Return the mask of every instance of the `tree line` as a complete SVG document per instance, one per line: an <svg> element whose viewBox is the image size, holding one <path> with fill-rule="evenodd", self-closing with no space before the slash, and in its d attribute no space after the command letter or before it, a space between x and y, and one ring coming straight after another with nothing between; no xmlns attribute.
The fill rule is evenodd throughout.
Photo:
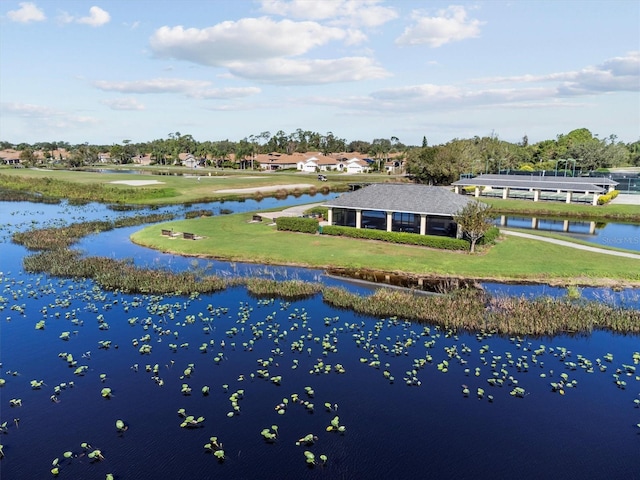
<svg viewBox="0 0 640 480"><path fill-rule="evenodd" d="M425 135L421 146L405 145L396 137L348 141L330 132L325 134L300 129L288 134L281 130L272 135L268 130L239 140L198 141L191 135L173 131L166 138L138 143L127 140L111 145L91 145L87 143L72 145L64 141L13 144L0 140L0 149L14 148L20 151L21 162L27 165L39 163L59 163L72 168L95 163L101 153L108 153L112 162L120 164L132 163L135 157L149 155L153 164L170 165L177 163L179 153L190 153L214 166L230 166L253 159L256 155L275 152L285 154L319 152L325 154L358 152L374 159L373 169L382 169L383 164L391 155L405 161L405 171L419 181L427 183L444 184L458 179L461 174L497 173L515 170L536 171L586 172L620 166L640 166L640 140L627 144L619 141L614 134L602 140L585 128L580 128L552 139L530 144L526 136L516 143L500 140L497 135L452 140L443 144L430 146ZM60 150L68 152L65 158L61 158Z"/></svg>

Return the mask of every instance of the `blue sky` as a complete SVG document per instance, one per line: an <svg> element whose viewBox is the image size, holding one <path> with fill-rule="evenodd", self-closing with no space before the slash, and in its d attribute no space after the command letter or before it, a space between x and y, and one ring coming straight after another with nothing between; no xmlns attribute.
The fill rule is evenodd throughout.
<svg viewBox="0 0 640 480"><path fill-rule="evenodd" d="M491 135L516 143L525 135L534 143L583 127L604 138L612 134L627 143L640 139L640 4L637 0L585 1L499 1L455 2L396 0L139 0L87 1L43 0L28 2L1 0L0 5L0 139L16 143L62 140L72 143L111 144L127 139L137 143L167 137L169 133L191 134L198 141L229 139L235 141L267 131L291 133L298 128L336 135L351 140L398 137L404 144L421 144L424 135L432 146L456 138Z"/></svg>

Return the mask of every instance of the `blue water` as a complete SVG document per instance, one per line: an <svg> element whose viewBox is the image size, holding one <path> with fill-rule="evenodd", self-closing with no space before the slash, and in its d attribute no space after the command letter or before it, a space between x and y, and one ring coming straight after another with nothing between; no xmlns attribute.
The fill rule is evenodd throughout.
<svg viewBox="0 0 640 480"><path fill-rule="evenodd" d="M640 337L601 333L540 339L481 337L393 319L378 319L328 307L319 297L293 302L252 298L243 287L193 298L169 296L133 295L103 291L91 282L22 274L21 260L26 250L8 242L7 229L27 228L33 221L44 224L120 215L96 205L79 207L0 203L0 216L4 225L0 261L0 358L5 386L0 388L0 423L7 421L7 433L0 436L5 456L0 462L2 480L51 478L51 461L60 458L60 478L99 479L112 472L117 479L190 478L265 479L544 478L638 478L640 474L640 411L633 402L640 397L638 377L621 373L626 389L614 384L616 370L633 365L632 353L640 351ZM194 268L193 259L165 255L128 244L129 228L85 238L78 246L89 253L132 258L140 265L170 265L173 269ZM200 267L231 274L262 274L276 278L325 279L322 272L198 260ZM180 429L180 407L190 415L206 417L201 429ZM226 460L220 463L202 447L214 435L224 446ZM531 296L540 293L522 286L484 286L497 293ZM578 383L561 394L551 391L550 382L560 382L563 372ZM101 450L104 460L93 464L80 447L84 441ZM71 353L78 363L88 367L84 376L76 376L60 353ZM306 466L304 450L328 456L326 465ZM231 393L243 388L239 415L229 418ZM259 432L277 424L278 441L267 445ZM346 428L345 435L325 430L336 415ZM319 437L313 446L296 446L296 441L310 432ZM313 414L291 400L294 393L315 405ZM282 377L281 386L259 376L259 369ZM50 399L60 382L75 382L57 395L58 404ZM147 356L138 352L146 334L153 351ZM489 386L494 370L505 379L504 386ZM158 364L161 387L145 369ZM515 383L526 390L523 399L511 396ZM124 420L129 429L120 435L115 428L116 419ZM330 373L311 373L322 362L331 366ZM284 416L274 409L285 397L289 400ZM31 390L30 380L45 380L41 390ZM107 400L99 395L103 387L112 388L113 396ZM562 295L564 291L540 286L547 295ZM610 292L584 289L583 295L606 295ZM449 371L443 374L436 365L448 359ZM193 389L188 397L180 392L185 382ZM10 399L22 399L22 407L9 407ZM594 373L587 373L585 358L594 364ZM110 349L99 348L99 341L111 340ZM312 399L304 393L307 385L316 390ZM414 367L414 362L432 356L422 367ZM192 363L193 375L184 379L184 371ZM58 338L65 330L71 332L68 342ZM34 329L39 320L45 320L45 330ZM205 384L212 389L207 397L200 392ZM64 451L73 451L72 460L63 460ZM392 383L383 374L386 368L395 379ZM485 389L482 400L477 397L477 387ZM343 365L345 373L335 372L336 363ZM470 389L468 398L462 394L462 384ZM602 373L597 366L597 359L607 368ZM421 385L407 386L405 377ZM368 366L378 358L381 367ZM533 353L544 344L545 353ZM297 341L302 351L291 350ZM198 349L207 342L206 354Z"/></svg>
<svg viewBox="0 0 640 480"><path fill-rule="evenodd" d="M640 251L640 224L624 223L612 223L596 222L594 231L593 232L589 221L579 221L571 220L569 223L569 230L564 232L564 221L561 219L555 219L539 218L538 223L537 230L551 232L564 235L568 237L578 239L599 245L611 247L621 248L629 250ZM515 228L532 229L532 217L517 217L507 216L507 224L505 228ZM495 222L499 227L501 221L499 216Z"/></svg>

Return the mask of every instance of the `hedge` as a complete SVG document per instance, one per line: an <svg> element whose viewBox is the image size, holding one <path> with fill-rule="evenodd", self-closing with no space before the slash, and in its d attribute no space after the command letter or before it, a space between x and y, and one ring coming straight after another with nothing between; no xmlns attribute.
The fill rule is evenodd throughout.
<svg viewBox="0 0 640 480"><path fill-rule="evenodd" d="M355 238L377 240L384 241L392 243L416 245L439 249L468 251L470 248L470 243L465 240L441 236L423 235L401 232L391 232L373 229L359 229L351 227L335 226L322 226L322 234Z"/></svg>
<svg viewBox="0 0 640 480"><path fill-rule="evenodd" d="M277 217L276 222L277 230L282 231L289 231L307 233L315 234L318 230L319 223L317 219L298 217Z"/></svg>
<svg viewBox="0 0 640 480"><path fill-rule="evenodd" d="M618 190L614 190L609 193L604 195L599 196L597 201L598 205L603 205L609 202L618 196L619 192Z"/></svg>

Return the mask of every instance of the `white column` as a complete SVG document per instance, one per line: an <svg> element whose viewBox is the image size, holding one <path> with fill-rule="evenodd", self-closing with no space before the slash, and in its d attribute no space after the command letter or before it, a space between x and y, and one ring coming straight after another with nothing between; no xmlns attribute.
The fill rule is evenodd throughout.
<svg viewBox="0 0 640 480"><path fill-rule="evenodd" d="M510 188L506 187L503 189L502 196L503 199L507 199L509 195L509 189Z"/></svg>
<svg viewBox="0 0 640 480"><path fill-rule="evenodd" d="M427 218L425 214L421 214L420 217L420 235L426 235L427 219Z"/></svg>
<svg viewBox="0 0 640 480"><path fill-rule="evenodd" d="M457 194L461 193L460 192L460 188L457 184L455 187L454 185L454 192Z"/></svg>
<svg viewBox="0 0 640 480"><path fill-rule="evenodd" d="M333 210L330 206L328 209L328 213L327 218L328 225L333 225Z"/></svg>
<svg viewBox="0 0 640 480"><path fill-rule="evenodd" d="M597 205L598 203L598 198L599 196L596 192L595 194L594 192L593 197L592 205Z"/></svg>
<svg viewBox="0 0 640 480"><path fill-rule="evenodd" d="M356 228L361 228L362 216L362 212L360 209L356 209Z"/></svg>
<svg viewBox="0 0 640 480"><path fill-rule="evenodd" d="M540 190L533 190L534 196L534 202L535 202L539 201L540 195Z"/></svg>
<svg viewBox="0 0 640 480"><path fill-rule="evenodd" d="M391 212L386 212L386 230L389 232L393 231L392 230L392 225L393 213Z"/></svg>
<svg viewBox="0 0 640 480"><path fill-rule="evenodd" d="M573 192L569 191L568 190L566 198L566 202L567 204L571 203L571 199L572 193Z"/></svg>
<svg viewBox="0 0 640 480"><path fill-rule="evenodd" d="M480 189L477 185L475 188L474 196L477 197L481 196L480 195Z"/></svg>

